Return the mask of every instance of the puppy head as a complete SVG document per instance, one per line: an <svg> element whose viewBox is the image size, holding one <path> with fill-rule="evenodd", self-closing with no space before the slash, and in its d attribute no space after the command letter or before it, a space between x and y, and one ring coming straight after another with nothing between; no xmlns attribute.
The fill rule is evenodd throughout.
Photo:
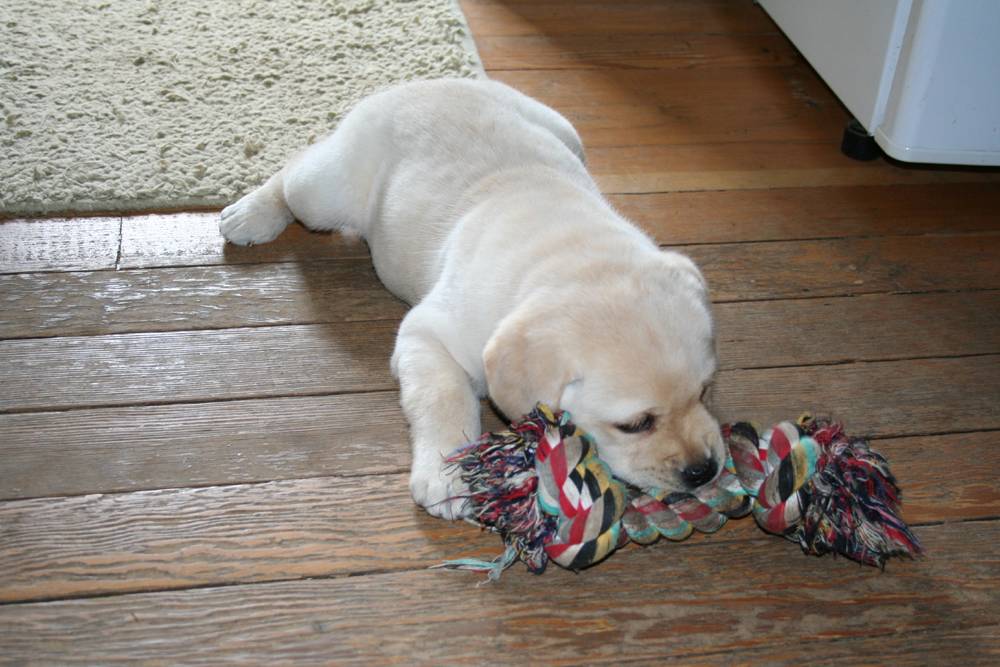
<svg viewBox="0 0 1000 667"><path fill-rule="evenodd" d="M703 403L716 368L713 330L704 280L692 262L678 253L664 252L621 270L620 265L562 295L560 303L533 302L520 309L503 321L484 351L484 364L491 398L510 418L526 413L538 400L571 412L575 422L595 437L600 454L618 477L641 488L657 488L667 491L689 491L714 479L727 458L718 423Z"/></svg>

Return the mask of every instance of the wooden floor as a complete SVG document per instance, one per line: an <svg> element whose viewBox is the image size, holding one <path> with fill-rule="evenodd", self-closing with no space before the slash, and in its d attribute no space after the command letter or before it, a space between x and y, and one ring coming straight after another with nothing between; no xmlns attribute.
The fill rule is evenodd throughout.
<svg viewBox="0 0 1000 667"><path fill-rule="evenodd" d="M851 162L837 151L847 113L759 8L747 1L462 1L489 74L557 107L581 129L595 176L614 204L667 245L681 247L701 264L714 293L722 369L715 398L720 416L769 422L811 409L836 415L889 456L904 489L904 512L927 548L925 559L890 563L884 572L832 558L811 558L743 520L712 537L627 549L581 575L555 569L538 578L514 566L497 585L477 586L479 575L427 570L445 558L494 555L499 543L470 526L431 519L413 506L406 490L406 429L387 364L402 308L375 280L364 245L292 228L273 244L250 249L223 247L213 213L4 222L0 234L0 664L184 663L575 664L598 662L984 664L1000 662L1000 172Z"/></svg>

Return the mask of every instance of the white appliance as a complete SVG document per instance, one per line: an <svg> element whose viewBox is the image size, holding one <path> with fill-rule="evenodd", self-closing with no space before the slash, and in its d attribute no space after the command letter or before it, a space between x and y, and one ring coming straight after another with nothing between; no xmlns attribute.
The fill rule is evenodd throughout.
<svg viewBox="0 0 1000 667"><path fill-rule="evenodd" d="M904 161L974 165L1000 165L1000 0L757 0L888 156Z"/></svg>

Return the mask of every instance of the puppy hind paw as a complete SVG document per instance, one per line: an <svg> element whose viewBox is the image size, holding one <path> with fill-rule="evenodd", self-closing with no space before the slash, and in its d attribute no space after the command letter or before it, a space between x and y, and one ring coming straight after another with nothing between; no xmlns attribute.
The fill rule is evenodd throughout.
<svg viewBox="0 0 1000 667"><path fill-rule="evenodd" d="M238 245L251 245L265 243L275 239L293 219L292 213L283 203L273 198L261 196L257 191L244 197L223 210L220 217L220 231L228 242Z"/></svg>

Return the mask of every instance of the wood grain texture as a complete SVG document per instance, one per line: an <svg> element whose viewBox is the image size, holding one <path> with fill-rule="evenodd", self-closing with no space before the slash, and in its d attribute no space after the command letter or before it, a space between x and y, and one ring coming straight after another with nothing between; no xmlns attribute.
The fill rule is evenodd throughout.
<svg viewBox="0 0 1000 667"><path fill-rule="evenodd" d="M664 244L696 244L851 237L855 236L941 234L1000 230L1000 188L993 184L928 184L922 185L870 186L666 193L610 196L610 201L616 209Z"/></svg>
<svg viewBox="0 0 1000 667"><path fill-rule="evenodd" d="M677 146L695 143L802 142L825 142L840 133L848 119L840 108L830 104L821 105L812 100L790 100L778 105L757 99L744 99L739 106L745 113L751 114L760 121L751 126L733 122L734 110L722 101L703 110L692 102L690 97L678 97L672 101L657 104L638 100L598 106L588 105L559 105L558 109L574 126L581 137L586 155L603 148L613 158L612 148L620 146Z"/></svg>
<svg viewBox="0 0 1000 667"><path fill-rule="evenodd" d="M749 418L760 424L770 424L805 412L833 416L845 423L848 432L861 436L884 437L917 434L941 434L968 431L1000 429L1000 412L994 408L1000 401L1000 355L952 359L932 359L844 364L836 366L742 370L719 374L711 403L722 421L733 421Z"/></svg>
<svg viewBox="0 0 1000 667"><path fill-rule="evenodd" d="M935 436L917 436L872 440L872 447L887 458L902 490L902 506L906 519L912 521L967 521L971 519L994 519L1000 515L1000 486L990 479L1000 468L1000 447L996 447L1000 436L998 431L981 432ZM969 524L969 531L975 531L978 526Z"/></svg>
<svg viewBox="0 0 1000 667"><path fill-rule="evenodd" d="M398 324L396 320L339 324L122 335L10 341L0 341L0 365L10 372L0 392L0 412L66 408L236 399L280 395L312 395L395 389L396 384L390 374L389 363Z"/></svg>
<svg viewBox="0 0 1000 667"><path fill-rule="evenodd" d="M691 144L740 144L822 142L838 141L848 117L827 89L811 78L804 67L727 68L707 74L698 68L670 70L571 70L556 72L513 71L492 73L493 77L546 103L567 117L581 134L590 167L600 176L607 165L616 165L615 156L629 147L671 146L671 153L691 149ZM719 156L718 170L724 168L754 149L729 147L733 157L726 162L726 153ZM800 149L787 145L786 150L793 152ZM747 124L747 116L755 120Z"/></svg>
<svg viewBox="0 0 1000 667"><path fill-rule="evenodd" d="M84 273L20 274L0 277L0 338L63 336L386 319L398 320L407 308L381 286L366 259L296 264L268 264ZM728 301L904 292L997 289L1000 285L1000 272L996 271L1000 236L987 234L938 237L889 237L747 244L687 246L683 250L700 264L716 301Z"/></svg>
<svg viewBox="0 0 1000 667"><path fill-rule="evenodd" d="M592 110L630 105L659 108L665 111L698 109L698 114L711 112L697 103L699 99L683 99L690 96L704 96L705 107L718 104L735 109L740 102L773 108L795 105L818 110L821 106L836 106L832 93L802 65L787 65L779 67L712 68L705 72L694 68L648 70L627 68L608 70L573 69L556 71L540 70L519 70L496 72L490 76L542 101L563 114L567 108L588 108ZM739 123L747 130L749 124L745 118L728 118L725 126L732 127ZM733 88L731 94L719 89L712 81L717 78ZM688 117L688 121L696 128L700 126L698 117ZM620 146L633 146L631 138ZM795 125L796 121L790 118L790 124Z"/></svg>
<svg viewBox="0 0 1000 667"><path fill-rule="evenodd" d="M603 193L611 194L808 187L958 183L1000 183L1000 172L957 168L933 170L902 166L882 161L859 163L843 156L838 149L842 131L837 131L828 141L817 143L739 142L702 145L691 145L594 147L587 151L589 167Z"/></svg>
<svg viewBox="0 0 1000 667"><path fill-rule="evenodd" d="M449 524L430 519L410 503L405 473L354 477L321 477L261 483L23 500L0 502L0 526L4 526L0 560L0 600L12 601L316 576L331 576L416 567L472 551L479 557L488 556L491 539L474 539L476 531L448 530ZM1000 464L1000 451L994 445L999 426L994 415L983 418L993 424L993 432L883 439L874 443L890 460L904 490L904 517L914 523L993 518L1000 509L1000 490L993 479ZM144 481L155 484L210 482L212 475L233 477L252 468L265 478L285 474L315 474L313 440L303 450L295 440L276 447L287 434L280 431L269 435L270 447L241 458L253 439L227 443L213 452L206 448L226 427L212 426L213 433L185 441L180 435L153 468L141 465L164 440L132 440L139 453L130 452L125 442L86 443L57 468L90 454L90 466L116 470L101 483L151 472L177 476ZM327 465L350 458L344 468L355 471L373 463L367 448L378 444L363 436L342 451L321 453ZM711 540L738 541L754 536L753 522L736 522ZM879 433L928 427L927 419L905 422L879 422L869 431ZM358 434L349 428L330 435L331 448ZM397 440L389 449L399 467L409 462ZM845 415L851 433L860 433L853 425L879 408L870 408L867 414ZM387 452L374 451L374 460L392 469ZM979 387L996 401L997 387ZM900 400L893 405L893 415L909 406ZM15 470L12 487L26 475ZM939 409L954 413L954 407L944 403ZM55 470L41 475L54 481ZM761 411L744 413L742 417L761 415ZM14 465L28 457L11 457ZM269 423L266 414L257 423Z"/></svg>
<svg viewBox="0 0 1000 667"><path fill-rule="evenodd" d="M1000 189L991 184L955 184L907 186L872 186L662 193L610 196L610 201L619 211L664 244L696 244L882 235L933 234L1000 230L996 209L1000 206ZM116 251L119 269L306 261L320 259L369 258L366 244L334 234L312 234L299 225L290 225L277 242L249 247L227 245L218 230L217 212L140 216L104 219L8 221L0 224L0 263L5 273L114 269ZM624 114L637 121L637 114L655 122L655 118L633 104L614 107L610 119ZM121 249L117 249L118 224L122 227Z"/></svg>
<svg viewBox="0 0 1000 667"><path fill-rule="evenodd" d="M1000 189L991 184L934 184L914 186L872 186L704 192L684 192L610 196L611 203L622 213L664 244L696 244L882 235L931 234L1000 230L995 212L1000 203ZM122 222L122 245L118 262L119 268L140 268L276 262L369 257L365 244L334 234L315 234L293 224L275 243L247 247L227 246L218 231L217 213L192 213L127 217ZM110 232L118 224L111 219L47 220L2 223L0 230L10 272L83 270L114 267L115 240ZM89 254L92 248L101 248L94 263L76 260Z"/></svg>
<svg viewBox="0 0 1000 667"><path fill-rule="evenodd" d="M150 215L127 217L122 220L122 246L118 266L122 268L150 268L154 267L308 261L322 259L349 258L370 258L367 246L359 239L349 239L339 234L313 233L298 224L292 225L281 234L280 242L245 247L227 244L219 231L219 214L215 212L168 215Z"/></svg>
<svg viewBox="0 0 1000 667"><path fill-rule="evenodd" d="M0 416L0 500L20 498L208 486L327 476L358 476L408 472L410 457L408 431L396 392L372 392L360 394L212 402L206 403L77 410ZM489 408L483 407L483 430L498 430L504 425Z"/></svg>
<svg viewBox="0 0 1000 667"><path fill-rule="evenodd" d="M0 221L0 273L11 273L56 270L97 270L114 268L119 247L120 217L100 218L31 220L12 220Z"/></svg>
<svg viewBox="0 0 1000 667"><path fill-rule="evenodd" d="M0 365L5 371L5 381L0 388L0 413L122 405L165 403L388 390L396 387L388 368L398 321L381 321L186 332L149 333L0 341ZM1000 353L1000 292L896 295L718 304L715 308L720 369L770 367Z"/></svg>
<svg viewBox="0 0 1000 667"><path fill-rule="evenodd" d="M497 586L478 586L480 575L425 571L425 566L460 556L493 557L500 542L470 526L431 519L409 500L407 431L387 365L394 330L406 308L378 284L364 244L291 226L276 242L248 249L224 246L213 213L0 223L0 296L0 411L0 460L0 664L652 664L802 664L806 663L995 664L1000 658L1000 489L995 479L1000 466L1000 233L1000 171L851 163L838 152L846 112L758 6L725 0L461 0L491 74L556 107L580 128L595 175L615 206L666 245L677 246L701 263L713 290L722 369L712 400L721 417L766 423L811 410L839 417L888 457L903 489L903 510L928 549L925 558L875 571L839 559L802 557L796 547L739 520L712 536L625 550L581 575L556 570L535 578L516 565Z"/></svg>
<svg viewBox="0 0 1000 667"><path fill-rule="evenodd" d="M571 34L555 36L547 34L505 35L484 35L476 41L482 63L494 78L502 70L617 68L645 68L661 70L674 68L787 66L801 62L801 58L783 35L755 34L736 40L731 35L686 33L674 34L634 34L627 39L615 34ZM652 30L662 30L669 33L670 26L651 26Z"/></svg>
<svg viewBox="0 0 1000 667"><path fill-rule="evenodd" d="M997 259L1000 255L1000 235L985 235L884 237L786 242L686 246L681 250L697 262L708 282L712 300L727 301L868 294L874 293L996 289L1000 284Z"/></svg>
<svg viewBox="0 0 1000 667"><path fill-rule="evenodd" d="M409 451L406 425L394 392L355 395L270 399L162 406L148 406L0 416L0 499L251 482L328 475L377 474L409 470ZM995 412L984 408L999 400L996 357L942 360L912 369L913 362L722 372L718 379L712 406L727 419L767 424L813 410L843 419L852 433L885 437L912 436L901 441L885 440L885 449L908 489L912 480L925 479L926 490L907 500L930 505L949 497L944 505L919 516L955 519L995 515L999 509L996 486L969 472L1000 469L1000 450L991 449L997 434L990 432L928 437L923 433L998 429ZM496 430L501 423L486 409L483 430ZM909 393L909 399L885 399L893 393ZM950 481L939 485L942 474Z"/></svg>
<svg viewBox="0 0 1000 667"><path fill-rule="evenodd" d="M874 361L923 357L990 354L1000 352L1000 291L923 294L899 294L779 301L719 303L714 306L719 364L723 369L839 363L853 361Z"/></svg>
<svg viewBox="0 0 1000 667"><path fill-rule="evenodd" d="M735 37L760 33L775 34L779 31L762 10L745 4L716 0L664 4L661 0L584 0L496 1L488 0L461 0L461 5L477 42L485 37L500 35L590 35L615 34L627 39L632 36L668 30L673 33L712 34L724 33Z"/></svg>
<svg viewBox="0 0 1000 667"><path fill-rule="evenodd" d="M166 663L203 664L252 656L253 662L405 664L523 664L524 655L545 665L696 657L709 651L735 661L747 650L787 651L803 642L887 637L892 640L927 632L964 637L963 648L974 659L996 643L989 633L997 626L1000 527L993 524L931 526L917 530L933 558L891 564L887 572L860 568L846 560L804 558L795 547L776 538L684 546L662 544L617 555L582 576L554 569L541 578L512 567L499 585L475 586L477 575L421 570L339 578L144 594L0 607L3 649L9 659L110 664L127 659ZM954 646L930 650L918 642L919 657L954 654ZM917 656L898 640L904 664Z"/></svg>
<svg viewBox="0 0 1000 667"><path fill-rule="evenodd" d="M0 524L6 526L0 560L0 601L23 601L242 582L353 574L429 566L451 557L493 557L499 545L496 537L466 526L432 519L410 501L406 473L353 477L321 477L248 484L8 501L0 504ZM905 517L912 523L993 517L1000 506L1000 494L986 465L1000 463L1000 456L981 438L970 436L954 441L946 438L898 440L880 448L888 455L904 453L893 465L906 491ZM752 520L736 521L710 538L714 544L752 539L760 535ZM938 467L963 465L962 490L943 495L937 487L960 478L958 474L941 477ZM926 455L935 444L948 444L958 456ZM689 544L692 548L710 536L701 536Z"/></svg>
<svg viewBox="0 0 1000 667"><path fill-rule="evenodd" d="M494 77L554 107L579 126L591 170L605 194L741 189L986 182L1000 182L997 172L956 168L931 170L885 162L859 163L840 154L839 143L847 116L831 94L807 68L758 68L720 70L728 84L721 86L698 70L616 70L514 71L496 72Z"/></svg>
<svg viewBox="0 0 1000 667"><path fill-rule="evenodd" d="M109 272L0 275L0 338L88 335L129 332L221 328L278 324L399 319L407 308L384 289L375 276L368 260L342 260L335 262L312 262L300 264L262 264Z"/></svg>
<svg viewBox="0 0 1000 667"><path fill-rule="evenodd" d="M412 504L405 474L302 479L262 483L13 501L0 504L0 525L4 525L0 562L0 601L66 597L223 583L340 575L429 566L452 556L470 554L486 558L496 547L495 537L468 526L434 519Z"/></svg>
<svg viewBox="0 0 1000 667"><path fill-rule="evenodd" d="M929 664L987 666L995 665L1000 657L1000 624L988 624L961 628L927 629L916 633L883 631L864 637L815 637L806 642L792 642L730 652L707 651L691 658L698 664L708 664L715 661L730 662L734 664L762 664L780 666L797 666L803 663L801 644L805 643L814 660L820 653L824 662L830 664L890 664L902 667L925 667Z"/></svg>

